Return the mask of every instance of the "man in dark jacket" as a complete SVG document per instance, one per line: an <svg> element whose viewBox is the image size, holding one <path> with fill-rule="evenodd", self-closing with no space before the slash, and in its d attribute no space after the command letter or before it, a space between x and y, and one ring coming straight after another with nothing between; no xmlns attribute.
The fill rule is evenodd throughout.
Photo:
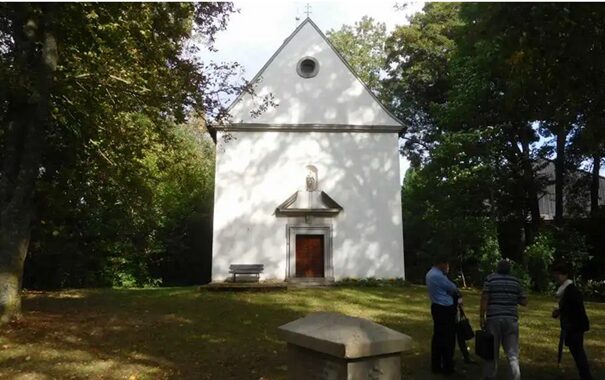
<svg viewBox="0 0 605 380"><path fill-rule="evenodd" d="M582 294L569 278L569 271L566 266L558 265L552 270L556 281L560 285L557 291L557 297L559 300L559 308L554 310L552 314L553 318L559 318L561 329L561 339L564 339L565 345L568 346L576 364L581 380L592 380L593 378L591 374L586 354L583 347L584 333L589 330L589 321L585 309Z"/></svg>

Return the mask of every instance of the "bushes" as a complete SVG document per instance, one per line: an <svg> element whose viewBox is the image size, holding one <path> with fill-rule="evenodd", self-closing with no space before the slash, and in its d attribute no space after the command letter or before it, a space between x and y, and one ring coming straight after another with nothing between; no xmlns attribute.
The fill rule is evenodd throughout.
<svg viewBox="0 0 605 380"><path fill-rule="evenodd" d="M483 243L478 250L476 254L476 259L477 259L479 275L481 276L478 280L480 281L494 271L496 263L502 259L497 239L493 230L485 236Z"/></svg>
<svg viewBox="0 0 605 380"><path fill-rule="evenodd" d="M605 280L588 280L584 281L580 278L576 283L586 298L594 298L598 300L605 300Z"/></svg>
<svg viewBox="0 0 605 380"><path fill-rule="evenodd" d="M512 268L512 274L517 277L526 288L539 292L547 292L552 291L555 287L551 273L551 265L556 262L567 264L575 275L580 274L590 259L584 237L579 232L572 228L568 227L560 230L550 230L546 229L539 234L531 245L527 246L523 253L523 260L519 262L515 262ZM594 286L589 291L599 293L598 283L592 281L591 286Z"/></svg>
<svg viewBox="0 0 605 380"><path fill-rule="evenodd" d="M379 279L372 277L367 278L345 278L336 282L336 286L357 287L405 287L410 286L408 282L402 278L388 279Z"/></svg>
<svg viewBox="0 0 605 380"><path fill-rule="evenodd" d="M524 267L523 265L513 261L511 269L511 274L517 278L521 284L522 287L527 290L530 290L532 286L532 278L529 273Z"/></svg>
<svg viewBox="0 0 605 380"><path fill-rule="evenodd" d="M531 245L527 246L524 252L524 256L527 264L527 274L531 281L531 287L533 290L543 292L547 290L551 287L550 274L550 267L554 260L555 250L553 245L552 238L549 234L540 234Z"/></svg>
<svg viewBox="0 0 605 380"><path fill-rule="evenodd" d="M597 281L588 280L584 283L579 277L591 259L585 237L578 230L568 225L561 229L546 228L537 236L533 243L525 248L523 255L523 262L513 264L513 274L529 289L539 292L551 292L556 286L552 280L551 267L555 262L568 265L579 285L586 289L587 294L597 297L605 287Z"/></svg>
<svg viewBox="0 0 605 380"><path fill-rule="evenodd" d="M569 224L563 228L555 230L555 237L556 261L564 263L569 266L574 277L582 274L583 271L586 266L592 259L591 255L589 253L589 248L584 235Z"/></svg>
<svg viewBox="0 0 605 380"><path fill-rule="evenodd" d="M125 134L121 145L113 146L111 162L106 160L94 160L86 155L71 166L59 166L52 171L48 170L40 180L37 197L39 223L34 224L29 252L24 273L24 288L36 289L74 287L186 285L203 282L203 274L211 269L206 259L211 253L214 147L197 125L167 125L162 135L150 132L154 130L146 125L152 121L136 115L128 115L123 119ZM141 150L134 153L126 150L136 147Z"/></svg>

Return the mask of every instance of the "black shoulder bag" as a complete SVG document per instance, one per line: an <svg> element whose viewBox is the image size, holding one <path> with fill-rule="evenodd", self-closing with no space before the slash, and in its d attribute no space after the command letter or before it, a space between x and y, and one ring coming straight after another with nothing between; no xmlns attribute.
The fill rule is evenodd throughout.
<svg viewBox="0 0 605 380"><path fill-rule="evenodd" d="M462 337L466 341L472 339L475 335L470 323L463 310L462 306L459 306L459 312L460 317L456 324L456 329L458 333L458 336Z"/></svg>

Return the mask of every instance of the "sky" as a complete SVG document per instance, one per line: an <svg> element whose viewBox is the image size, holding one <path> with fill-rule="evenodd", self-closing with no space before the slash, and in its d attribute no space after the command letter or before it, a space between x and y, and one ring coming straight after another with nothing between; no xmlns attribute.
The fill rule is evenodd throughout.
<svg viewBox="0 0 605 380"><path fill-rule="evenodd" d="M209 60L230 62L234 61L239 63L245 69L244 76L249 81L270 58L283 42L306 17L306 5L310 6L310 17L324 33L331 29L338 29L343 25L352 25L366 15L386 24L387 32L392 31L398 25L408 24L406 17L421 10L424 2L405 2L406 6L404 10L397 10L395 1L326 1L306 2L284 1L236 1L235 6L239 11L231 16L225 31L219 32L216 36L215 48L219 51L213 53L204 51L201 58L205 61ZM406 159L401 156L400 163L400 180L409 166Z"/></svg>

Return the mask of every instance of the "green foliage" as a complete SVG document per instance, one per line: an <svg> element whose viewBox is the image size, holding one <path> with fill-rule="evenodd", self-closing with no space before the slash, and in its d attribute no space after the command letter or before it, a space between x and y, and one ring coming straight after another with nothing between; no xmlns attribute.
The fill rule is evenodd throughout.
<svg viewBox="0 0 605 380"><path fill-rule="evenodd" d="M527 266L528 272L532 280L532 288L537 291L543 292L547 290L551 287L551 278L550 267L554 261L555 255L555 248L553 244L552 237L548 234L540 234L532 244L526 247L524 255Z"/></svg>
<svg viewBox="0 0 605 380"><path fill-rule="evenodd" d="M130 288L137 287L139 284L137 280L132 273L134 271L127 269L116 268L112 268L107 275L111 276L111 283L113 287L118 288Z"/></svg>
<svg viewBox="0 0 605 380"><path fill-rule="evenodd" d="M455 167L442 166L440 159L431 162L418 170L412 168L407 172L402 192L402 207L407 276L416 281L422 281L424 274L431 264L432 257L437 254L447 254L455 267L465 273L465 283L478 285L482 283L486 275L492 272L497 259L501 257L497 238L495 222L491 219L489 207L475 200L481 196L480 184L483 180L481 170L475 167Z"/></svg>
<svg viewBox="0 0 605 380"><path fill-rule="evenodd" d="M404 188L404 230L407 223L426 234L421 240L438 239L453 250L462 263L475 267L476 271L470 270L476 283L488 270L483 263L489 263L491 255L498 255L496 231L497 222L507 220L524 220L527 208L522 186L519 159L514 157L516 146L511 144L507 131L491 124L483 124L472 107L490 98L482 88L490 86L481 71L477 71L478 64L469 57L461 59L460 33L466 28L466 21L460 14L461 4L431 4L424 7L424 12L413 17L408 26L399 27L387 41L388 65L392 68L386 83L387 93L401 118L408 121L409 128L406 132L403 153L410 159L420 178L418 184L410 188L411 193ZM405 237L415 234L411 230Z"/></svg>
<svg viewBox="0 0 605 380"><path fill-rule="evenodd" d="M496 263L498 263L502 258L499 247L497 237L494 231L486 236L482 244L479 248L476 253L476 257L478 269L481 276L484 280L490 273L494 272Z"/></svg>
<svg viewBox="0 0 605 380"><path fill-rule="evenodd" d="M459 15L460 3L427 3L422 12L411 17L409 25L398 26L385 43L387 76L384 81L384 98L392 107L395 113L407 126L403 152L415 166L426 159L440 132L436 125L437 118L435 113L447 99L448 83L448 72L452 57L456 50L456 45L453 39L456 30L463 25Z"/></svg>
<svg viewBox="0 0 605 380"><path fill-rule="evenodd" d="M511 274L519 280L523 289L528 290L532 289L532 284L534 283L534 279L532 278L530 273L526 270L524 265L513 261L513 265L511 267Z"/></svg>
<svg viewBox="0 0 605 380"><path fill-rule="evenodd" d="M483 276L486 253L479 247L496 245L495 231L505 223L515 243L499 241L503 256L515 259L532 277L534 287L542 290L548 287L550 276L544 274L550 260L543 240L525 250L544 228L538 201L546 189L546 182L539 173L551 138L557 138L556 200L562 201L569 170L575 170L582 161L600 162L603 137L594 125L602 125L602 113L594 112L603 101L604 76L595 76L595 70L602 74L604 56L602 23L605 18L604 8L591 4L570 4L561 6L552 4L446 3L430 3L406 25L397 28L386 41L388 76L384 82L384 96L407 126L402 151L411 161L414 173L404 185L402 194L406 251L406 261L425 266L426 241L439 240L452 250L466 273L473 277ZM578 270L582 269L589 250L597 250L586 245L557 220L557 224L564 233L554 239L557 253ZM588 183L581 183L581 197L568 194L567 212L582 208L576 215L586 215ZM568 160L565 155L573 149L574 155ZM558 213L562 214L563 204L557 204ZM594 185L591 194L593 201L597 190ZM594 184L598 169L592 176Z"/></svg>
<svg viewBox="0 0 605 380"><path fill-rule="evenodd" d="M585 235L568 225L563 229L556 229L554 234L556 254L555 261L566 264L570 269L573 277L580 275L593 258L590 254Z"/></svg>
<svg viewBox="0 0 605 380"><path fill-rule="evenodd" d="M372 277L367 278L345 278L336 282L336 286L347 287L409 287L411 284L402 278L388 279L379 279Z"/></svg>
<svg viewBox="0 0 605 380"><path fill-rule="evenodd" d="M368 87L376 93L381 91L380 75L385 63L386 57L384 47L386 36L386 25L367 16L363 16L361 20L357 22L352 26L344 25L338 30L329 30L326 34L331 43L332 43Z"/></svg>
<svg viewBox="0 0 605 380"><path fill-rule="evenodd" d="M188 284L202 282L203 273L209 270L206 258L210 257L211 215L213 192L214 161L213 144L207 136L200 140L199 120L186 125L172 126L162 138L149 133L148 119L134 114L127 125L136 130L131 137L147 136L149 143L135 160L115 161L115 165L89 166L84 163L71 168L64 176L42 177L38 194L52 194L53 202L40 205L39 212L42 223L33 229L31 250L27 262L25 285L34 288L112 285L122 287L183 283ZM74 183L73 177L82 179Z"/></svg>
<svg viewBox="0 0 605 380"><path fill-rule="evenodd" d="M23 203L20 215L35 210L24 278L25 287L140 286L181 283L198 283L208 276L211 245L211 215L213 194L214 148L205 130L206 120L220 120L226 111L220 101L221 96L248 90L246 82L232 80L240 72L237 63L211 63L199 61L199 49L212 48L215 32L225 28L233 3L112 3L2 4L0 9L0 113L1 203L3 215L5 206L20 188L9 181L32 172L22 169L13 171L10 162L32 162L36 175L35 189L21 198L35 200ZM56 56L58 64L48 83L42 81L36 63L43 40L33 45L24 42L22 30L30 23L37 25L45 40L51 37L57 42ZM42 142L37 156L23 158L32 143L31 136L38 136ZM48 111L25 112L33 101L48 105ZM31 125L36 126L35 133L15 133ZM39 89L49 87L48 97L40 100ZM23 121L23 115L39 115L39 120ZM3 218L1 228L11 225L14 220ZM14 253L2 251L3 257Z"/></svg>
<svg viewBox="0 0 605 380"><path fill-rule="evenodd" d="M580 289L584 296L588 298L593 298L599 300L605 300L605 280L594 280L590 279L586 280L579 278L576 283L576 284Z"/></svg>

